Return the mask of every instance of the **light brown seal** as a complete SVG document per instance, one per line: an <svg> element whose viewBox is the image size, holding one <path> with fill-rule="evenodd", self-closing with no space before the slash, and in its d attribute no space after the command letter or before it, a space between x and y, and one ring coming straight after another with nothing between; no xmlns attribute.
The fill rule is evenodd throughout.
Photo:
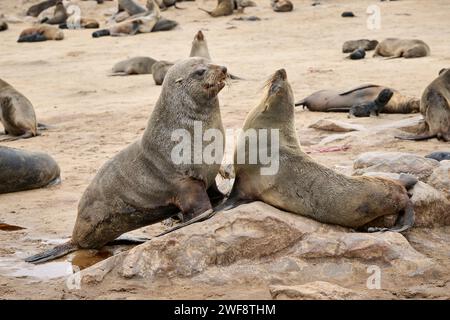
<svg viewBox="0 0 450 320"><path fill-rule="evenodd" d="M224 86L227 71L225 67L210 64L208 60L200 58L191 58L179 62L170 69L164 82L160 96L152 113L142 138L120 152L102 167L84 193L78 207L78 215L70 241L53 249L29 258L25 261L37 263L50 260L81 248L98 249L126 232L167 219L181 211L187 220L213 208L208 193L209 189L216 190L215 178L219 170L222 156L213 163L196 162L196 154L189 155L189 161L176 165L172 155L176 146L181 143L172 137L176 129L190 134L191 139L194 135L194 121L201 121L201 134L210 128L222 132L222 149L224 145L224 132L220 112L218 94Z"/></svg>
<svg viewBox="0 0 450 320"><path fill-rule="evenodd" d="M166 60L162 60L154 63L152 66L151 72L155 83L157 85L162 85L163 82L166 75L168 71L174 64L173 62L165 61Z"/></svg>
<svg viewBox="0 0 450 320"><path fill-rule="evenodd" d="M113 75L127 75L148 74L152 74L152 67L156 61L149 57L134 57L117 63L112 69Z"/></svg>
<svg viewBox="0 0 450 320"><path fill-rule="evenodd" d="M442 140L446 142L450 142L450 69L442 69L440 72L438 77L427 86L422 95L420 103L420 111L424 119L423 127L419 135L407 137L402 137L398 136L397 138L409 140L424 140L436 137L438 140Z"/></svg>
<svg viewBox="0 0 450 320"><path fill-rule="evenodd" d="M275 12L289 12L293 10L293 5L291 1L287 0L271 0L271 4L272 8Z"/></svg>
<svg viewBox="0 0 450 320"><path fill-rule="evenodd" d="M63 31L53 26L42 25L40 26L28 28L22 31L19 37L18 42L34 42L50 40L64 40L64 35Z"/></svg>
<svg viewBox="0 0 450 320"><path fill-rule="evenodd" d="M430 48L424 41L416 39L405 39L389 38L380 42L375 49L374 57L380 56L394 58L413 58L422 57L430 55Z"/></svg>
<svg viewBox="0 0 450 320"><path fill-rule="evenodd" d="M341 92L333 90L320 90L301 100L295 103L296 106L302 106L310 111L329 112L348 112L353 105L368 103L375 100L382 90L389 89L393 91L394 93L386 106L382 109L381 113L412 113L419 112L420 104L420 100L415 98L406 96L394 89L383 86L371 84L366 84Z"/></svg>
<svg viewBox="0 0 450 320"><path fill-rule="evenodd" d="M218 17L232 15L235 5L233 0L218 0L218 2L216 8L211 11L206 10L202 8L198 8L201 10L207 13L211 16L214 17Z"/></svg>
<svg viewBox="0 0 450 320"><path fill-rule="evenodd" d="M60 168L53 158L46 154L39 152L33 152L0 146L0 194L40 188L55 184L60 181Z"/></svg>
<svg viewBox="0 0 450 320"><path fill-rule="evenodd" d="M248 153L260 154L261 148L271 150L273 141L268 141L268 145L250 144L245 163L240 164L235 152L235 180L228 203L235 203L259 200L281 209L314 219L321 222L354 228L360 228L379 217L385 215L398 214L397 222L392 231L404 231L414 224L414 211L405 186L393 180L371 177L350 177L336 172L315 162L312 158L302 151L297 136L294 119L294 97L285 70L281 69L274 74L268 83L268 89L261 102L247 115L242 132L279 129L279 169L275 174L261 175L261 169L268 166L259 160L254 164L248 164ZM237 150L247 150L248 143L244 135L238 139ZM406 178L404 184L414 185L418 180Z"/></svg>
<svg viewBox="0 0 450 320"><path fill-rule="evenodd" d="M1 141L11 141L26 138L30 138L39 135L34 108L29 100L8 83L0 79L0 122L4 125L5 133L11 136L11 137L2 138Z"/></svg>

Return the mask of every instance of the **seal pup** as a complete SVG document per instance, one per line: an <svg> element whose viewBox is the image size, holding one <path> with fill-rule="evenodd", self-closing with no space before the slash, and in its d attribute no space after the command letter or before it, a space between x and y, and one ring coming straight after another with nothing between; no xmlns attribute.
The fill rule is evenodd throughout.
<svg viewBox="0 0 450 320"><path fill-rule="evenodd" d="M59 29L55 27L51 26L44 25L40 25L40 26L28 28L22 31L17 42L35 42L51 40L64 40L64 32Z"/></svg>
<svg viewBox="0 0 450 320"><path fill-rule="evenodd" d="M358 117L370 117L371 115L378 116L381 111L389 101L393 95L393 91L387 88L382 90L374 101L362 104L358 104L351 107L349 113L348 118L353 117L351 116Z"/></svg>
<svg viewBox="0 0 450 320"><path fill-rule="evenodd" d="M387 38L379 43L375 49L374 57L383 56L381 57L398 58L402 57L405 58L413 58L422 57L430 55L430 48L424 41L416 39L407 39Z"/></svg>
<svg viewBox="0 0 450 320"><path fill-rule="evenodd" d="M274 12L289 12L293 10L293 5L291 1L287 0L271 0L271 6Z"/></svg>
<svg viewBox="0 0 450 320"><path fill-rule="evenodd" d="M0 120L6 132L4 133L14 137L3 139L0 141L10 141L34 137L39 135L34 108L29 100L22 94L4 80L0 79Z"/></svg>
<svg viewBox="0 0 450 320"><path fill-rule="evenodd" d="M383 113L412 113L419 112L420 106L420 100L415 98L403 95L396 90L383 86L371 84L366 84L342 92L331 90L320 90L299 101L294 105L301 106L311 111L328 112L348 112L353 105L367 103L376 99L376 98L382 90L388 88L394 92L393 96L382 110Z"/></svg>
<svg viewBox="0 0 450 320"><path fill-rule="evenodd" d="M127 75L148 74L152 74L152 66L157 61L149 57L135 57L119 62L115 64L112 70L113 74L111 75Z"/></svg>
<svg viewBox="0 0 450 320"><path fill-rule="evenodd" d="M441 70L438 77L427 86L422 95L420 103L420 111L424 119L424 125L420 133L415 136L396 136L396 138L407 140L425 140L433 138L447 142L450 142L450 68Z"/></svg>
<svg viewBox="0 0 450 320"><path fill-rule="evenodd" d="M359 49L355 49L348 57L349 59L354 60L364 59L364 58L366 54L365 50L362 48L357 48Z"/></svg>
<svg viewBox="0 0 450 320"><path fill-rule="evenodd" d="M197 8L207 13L211 16L214 17L218 17L232 15L235 5L233 0L218 0L218 2L216 8L211 11L201 8Z"/></svg>
<svg viewBox="0 0 450 320"><path fill-rule="evenodd" d="M55 7L54 13L52 18L48 19L49 18L45 18L39 23L43 23L53 25L59 25L65 23L67 19L69 16L64 5L62 0L58 0Z"/></svg>
<svg viewBox="0 0 450 320"><path fill-rule="evenodd" d="M425 156L425 158L428 158L436 160L440 162L441 161L446 160L450 160L450 152L440 151L436 152L433 152Z"/></svg>
<svg viewBox="0 0 450 320"><path fill-rule="evenodd" d="M284 69L279 69L268 82L267 91L262 100L248 115L244 123L243 133L238 140L234 156L235 182L224 210L237 205L241 202L261 201L281 209L314 219L323 223L333 224L357 229L362 228L380 216L399 214L396 223L390 231L403 232L414 224L414 209L405 186L411 187L418 181L408 176L402 178L402 183L393 180L375 177L349 177L319 164L301 150L294 121L294 97ZM248 160L249 154L260 154L261 148L272 150L272 144L277 142L271 140L257 143L247 143L246 132L255 130L260 138L260 130L277 130L279 137L278 141L279 159L278 170L274 173L263 175L261 169L268 166L257 159L256 164L250 164ZM246 150L250 151L244 155L246 160L239 162L237 156L238 150ZM374 228L369 231L378 231L382 229Z"/></svg>
<svg viewBox="0 0 450 320"><path fill-rule="evenodd" d="M364 49L366 51L370 51L375 49L378 44L377 40L360 39L358 40L351 40L344 42L342 49L343 54L344 53L350 53L360 48Z"/></svg>
<svg viewBox="0 0 450 320"><path fill-rule="evenodd" d="M33 152L0 146L0 194L40 188L55 184L60 182L60 168L54 159L45 153L37 152Z"/></svg>
<svg viewBox="0 0 450 320"><path fill-rule="evenodd" d="M126 232L165 220L181 211L187 221L211 209L212 205L207 191L216 189L215 178L219 170L223 155L217 148L216 161L210 164L196 160L196 155L189 155L189 159L178 164L173 159L173 151L181 142L173 138L173 132L181 130L194 136L194 121L201 121L201 135L210 129L218 130L223 136L217 138L222 142L222 152L224 147L224 133L219 106L218 93L224 88L227 71L226 67L211 64L208 60L201 58L189 58L178 63L170 69L164 82L160 96L151 115L142 138L130 145L104 164L85 191L78 206L78 215L70 241L46 252L27 258L26 261L36 263L48 261L82 248L98 249Z"/></svg>

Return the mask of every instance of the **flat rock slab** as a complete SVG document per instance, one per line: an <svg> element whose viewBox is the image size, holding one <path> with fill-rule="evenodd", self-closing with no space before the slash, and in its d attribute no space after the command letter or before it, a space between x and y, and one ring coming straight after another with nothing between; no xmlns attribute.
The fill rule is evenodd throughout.
<svg viewBox="0 0 450 320"><path fill-rule="evenodd" d="M360 131L365 130L364 126L355 124L347 123L342 121L330 119L322 119L310 125L309 128L312 128L320 130L336 132L343 132Z"/></svg>

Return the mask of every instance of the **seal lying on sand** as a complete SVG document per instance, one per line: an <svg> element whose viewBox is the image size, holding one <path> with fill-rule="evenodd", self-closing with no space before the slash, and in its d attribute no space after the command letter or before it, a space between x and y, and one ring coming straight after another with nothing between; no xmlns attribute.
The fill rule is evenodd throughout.
<svg viewBox="0 0 450 320"><path fill-rule="evenodd" d="M291 1L287 0L271 0L271 4L272 8L275 12L289 12L293 10L293 5Z"/></svg>
<svg viewBox="0 0 450 320"><path fill-rule="evenodd" d="M310 111L331 112L348 112L353 105L367 103L375 100L381 91L388 87L371 84L367 84L343 92L339 92L334 90L320 90L301 100L294 105L299 106L307 107ZM405 96L391 88L387 88L393 91L394 94L382 111L384 113L412 113L419 112L420 104L419 99Z"/></svg>
<svg viewBox="0 0 450 320"><path fill-rule="evenodd" d="M22 31L17 42L36 42L50 40L64 40L64 32L59 29L55 27L51 26L42 25L40 26L28 28Z"/></svg>
<svg viewBox="0 0 450 320"><path fill-rule="evenodd" d="M422 57L430 55L430 48L424 41L415 39L405 39L389 38L380 42L375 49L374 57L381 56L385 57L398 58L402 57L405 58L413 58Z"/></svg>
<svg viewBox="0 0 450 320"><path fill-rule="evenodd" d="M113 75L126 75L147 74L152 74L152 66L157 61L149 57L135 57L117 63L112 69Z"/></svg>
<svg viewBox="0 0 450 320"><path fill-rule="evenodd" d="M60 0L46 0L30 7L27 11L27 16L29 16L38 17L41 12L56 5L56 3Z"/></svg>
<svg viewBox="0 0 450 320"><path fill-rule="evenodd" d="M180 145L180 141L172 138L175 132L189 133L189 140L194 136L194 121L201 121L201 136L210 128L221 132L222 149L224 145L224 132L217 95L225 85L227 71L225 67L210 64L208 60L200 58L191 58L178 63L169 70L160 95L142 138L120 152L102 167L84 193L78 207L78 214L71 241L25 260L29 262L39 263L59 257L81 248L98 249L126 232L167 219L181 211L187 220L213 208L207 192L218 193L215 183L215 178L218 173L223 154L217 154L214 163L208 165L201 160L197 162L197 156L192 153L187 161L176 164L173 158L174 149Z"/></svg>
<svg viewBox="0 0 450 320"><path fill-rule="evenodd" d="M360 39L358 40L352 40L344 42L342 50L343 53L350 53L356 50L361 48L365 50L366 51L374 50L378 44L377 40Z"/></svg>
<svg viewBox="0 0 450 320"><path fill-rule="evenodd" d="M93 37L112 36L116 36L135 35L139 33L151 33L157 23L161 17L159 6L154 3L154 0L148 0L152 5L149 11L141 15L132 16L130 19L119 23L107 29L97 31L92 34Z"/></svg>
<svg viewBox="0 0 450 320"><path fill-rule="evenodd" d="M450 142L450 69L443 69L435 80L429 84L423 93L420 103L420 111L423 116L425 122L421 133L415 136L404 137L398 136L396 138L408 140L425 140L433 138L447 142Z"/></svg>
<svg viewBox="0 0 450 320"><path fill-rule="evenodd" d="M31 152L0 146L0 194L27 190L39 188L58 183L60 180L60 168L53 158L46 154L38 152Z"/></svg>
<svg viewBox="0 0 450 320"><path fill-rule="evenodd" d="M281 69L274 74L268 83L268 90L260 104L249 113L244 124L244 135L239 138L235 154L235 181L225 208L233 207L242 202L260 200L281 209L314 219L321 222L354 228L361 228L380 216L398 214L398 218L394 227L389 230L400 232L407 230L414 224L414 211L405 186L411 187L418 181L410 176L403 176L404 185L389 179L370 177L349 177L319 164L302 151L297 136L294 119L294 97L285 70ZM268 167L258 159L257 164L249 164L248 158L253 154L260 154L261 148L271 150L274 143L279 145L279 163L277 173L264 175L261 169ZM261 137L261 130L268 130L267 135L276 128L279 133L279 139L262 142L260 137L258 143L247 143L247 132L258 132L257 136ZM245 153L245 162L238 159L239 150L246 152L248 145L249 153Z"/></svg>
<svg viewBox="0 0 450 320"><path fill-rule="evenodd" d="M215 17L225 16L232 15L233 13L234 7L235 5L233 0L218 0L218 3L215 9L211 11L206 10L202 8L198 9L201 10L209 14L210 16Z"/></svg>
<svg viewBox="0 0 450 320"><path fill-rule="evenodd" d="M30 101L23 95L6 82L0 79L0 121L3 125L5 129L5 133L13 137L9 137L0 139L2 141L11 141L20 139L29 138L39 135L37 131L38 127L34 109Z"/></svg>
<svg viewBox="0 0 450 320"><path fill-rule="evenodd" d="M372 115L378 116L385 106L389 101L393 95L393 90L387 89L383 89L374 101L362 104L359 104L352 106L349 112L349 119L351 116L360 117L369 117Z"/></svg>

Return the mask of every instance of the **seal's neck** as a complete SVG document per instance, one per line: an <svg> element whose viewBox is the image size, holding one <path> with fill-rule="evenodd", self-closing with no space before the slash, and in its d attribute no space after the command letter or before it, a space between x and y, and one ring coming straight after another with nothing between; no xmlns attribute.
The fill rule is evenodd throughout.
<svg viewBox="0 0 450 320"><path fill-rule="evenodd" d="M0 89L7 88L5 87L10 87L10 85L6 82L1 79L0 80Z"/></svg>

